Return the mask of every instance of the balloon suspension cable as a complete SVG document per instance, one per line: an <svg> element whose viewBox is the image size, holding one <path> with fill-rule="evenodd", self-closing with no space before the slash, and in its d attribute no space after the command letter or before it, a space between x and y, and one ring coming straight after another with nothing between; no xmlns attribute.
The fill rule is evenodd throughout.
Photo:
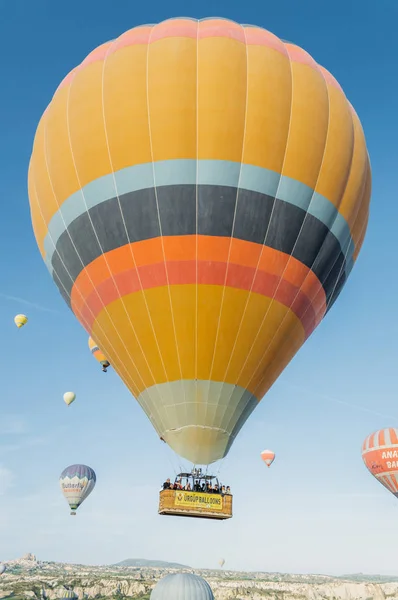
<svg viewBox="0 0 398 600"><path fill-rule="evenodd" d="M177 470L175 464L172 460L169 453L169 450L171 450L173 454L173 459L175 454L176 457L178 455L167 445L166 455L171 467L171 470L174 474L175 479L177 475Z"/></svg>
<svg viewBox="0 0 398 600"><path fill-rule="evenodd" d="M223 457L220 461L219 464L218 469L216 473L216 477L219 478L221 470L224 465L226 458L227 457Z"/></svg>

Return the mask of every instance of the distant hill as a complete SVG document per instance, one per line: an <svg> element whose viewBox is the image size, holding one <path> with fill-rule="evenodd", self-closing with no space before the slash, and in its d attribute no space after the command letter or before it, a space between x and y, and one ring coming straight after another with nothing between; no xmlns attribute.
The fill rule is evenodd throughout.
<svg viewBox="0 0 398 600"><path fill-rule="evenodd" d="M130 567L134 567L165 568L190 569L191 567L184 565L162 561L141 559L132 559L130 558L115 564L112 566Z"/></svg>
<svg viewBox="0 0 398 600"><path fill-rule="evenodd" d="M376 575L371 575L360 573L357 574L353 574L343 575L336 577L339 579L344 579L352 581L367 582L379 583L398 582L398 576Z"/></svg>

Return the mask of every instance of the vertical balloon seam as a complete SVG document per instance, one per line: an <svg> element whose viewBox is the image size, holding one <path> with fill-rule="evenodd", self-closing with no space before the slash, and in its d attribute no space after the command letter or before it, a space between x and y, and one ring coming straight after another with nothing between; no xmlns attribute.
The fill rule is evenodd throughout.
<svg viewBox="0 0 398 600"><path fill-rule="evenodd" d="M146 74L147 112L148 110L148 127L152 167L153 180L156 204L157 215L159 224L161 245L165 272L166 274L167 290L171 316L171 320L177 357L178 366L180 374L180 384L183 395L184 401L183 403L185 411L187 411L186 400L186 393L183 378L180 354L175 323L174 312L169 279L168 264L167 264L164 245L163 232L159 207L159 203L158 192L156 182L156 169L154 159L154 152L152 130L151 122L150 105L149 80L149 55L151 47L151 38L157 26L155 26L151 31L148 42L147 51ZM166 378L169 382L169 377ZM171 406L176 406L175 404Z"/></svg>
<svg viewBox="0 0 398 600"><path fill-rule="evenodd" d="M224 301L232 246L233 234L235 226L237 207L239 200L239 194L242 175L242 169L247 131L248 102L249 94L249 63L248 48L245 28L239 25L243 33L246 59L246 67L245 106L243 130L242 142L241 159L239 167L239 174L237 184L234 211L233 219L231 229L227 259L225 269L225 273L217 326L212 358L209 375L207 399L207 405L210 399L210 387L212 379L215 359L217 351L217 345L221 321L224 305ZM220 387L219 394L215 404L218 405L221 398L221 391L224 386L225 376ZM229 422L225 425L226 434L231 435L228 430L235 411L232 412ZM225 402L224 418L229 410L229 402ZM233 392L236 388L236 383L231 389L231 398ZM234 346L231 352L230 361L234 350Z"/></svg>
<svg viewBox="0 0 398 600"><path fill-rule="evenodd" d="M33 181L36 201L38 206L41 217L45 225L47 225L44 217L39 198L36 185L36 175L33 163L32 165ZM55 245L50 231L48 233L51 241L54 247L55 251L59 257L61 262L64 267L66 272L71 280L74 281L66 266L60 254ZM46 167L47 175L52 189L51 177L49 172L47 158L45 139L46 141L45 135L43 136L44 140L44 155ZM57 277L65 291L69 298L70 296L67 291L64 286L60 277ZM134 385L134 383L129 373L126 368L127 375L131 380ZM49 112L47 109L46 116L47 121ZM54 197L58 205L57 199L53 190ZM61 208L59 206L60 213L62 218ZM46 126L46 121L44 122L44 129ZM122 369L126 369L125 368L122 364ZM81 293L79 290L79 294L83 297ZM88 326L86 331L89 331ZM91 309L88 310L92 313ZM114 346L109 342L112 347Z"/></svg>
<svg viewBox="0 0 398 600"><path fill-rule="evenodd" d="M163 263L166 276L166 280L168 299L170 310L170 314L173 331L175 348L176 348L178 365L180 373L180 383L184 396L184 408L186 403L185 388L182 379L182 374L180 356L177 340L172 301L170 288L168 271L163 238L163 233L159 208L158 190L156 184L156 171L154 163L154 153L152 135L150 107L149 78L149 55L151 47L151 39L157 26L156 24L151 30L149 36L146 49L146 79L145 83L146 87L146 98L149 140L151 160L151 166L153 182L153 188L155 196L157 216L159 227L159 234L161 245L163 259ZM166 380L169 381L169 376L165 365L164 365ZM166 414L170 412L171 407L167 406ZM159 343L155 332L156 343ZM160 391L159 398L161 402ZM157 383L155 379L155 384Z"/></svg>
<svg viewBox="0 0 398 600"><path fill-rule="evenodd" d="M235 224L237 207L239 200L239 195L242 171L247 124L248 100L248 82L249 78L248 63L248 51L246 33L244 27L240 26L243 32L246 58L246 83L245 110L241 157L239 168L239 173L234 206L234 212L229 241L228 254L225 271L222 296L219 311L218 321L211 366L208 378L207 407L208 410L210 388L212 381L214 363L217 351L217 343L221 319L223 310L226 285L229 269L233 235ZM234 419L236 420L236 413L239 405L234 409L231 410L230 402L225 403L224 417L219 421L223 424L223 419L230 410L229 421L223 425L222 431L230 438L232 433L231 424ZM220 401L222 392L226 387L224 380L220 382L218 400L214 403L217 405ZM230 401L234 392L237 388L237 384L229 385ZM234 346L230 356L230 361L233 354Z"/></svg>
<svg viewBox="0 0 398 600"><path fill-rule="evenodd" d="M252 290L264 248L265 241L267 233L266 233L254 273L252 277L252 281L249 292L247 296L243 312L241 316L240 323L235 337L235 341L232 347L229 360L225 369L223 380L225 381L228 370L232 360L239 337L246 312L249 303ZM248 65L248 53L246 32L243 27L246 45L246 97L245 120L245 129L246 131L246 126L248 106L248 80L249 76ZM229 421L226 425L226 432L231 439L231 445L237 433L233 434L231 426L235 414L235 410L231 415ZM231 385L229 400L226 404L227 408L232 398L233 390L237 388L237 383L232 387ZM244 140L243 138L242 149L242 155L239 179L240 179L242 171L243 156L244 150ZM239 196L237 191L234 217L235 217ZM231 232L231 240L234 232L235 219L234 220ZM269 228L272 217L272 210L268 226ZM241 371L236 379L238 382ZM221 398L221 388L220 393L218 400ZM249 413L250 414L254 408L254 405ZM273 203L275 203L276 199L275 197ZM287 132L287 140L289 134ZM286 147L285 149L285 156L286 154ZM282 174L278 176L281 178Z"/></svg>
<svg viewBox="0 0 398 600"><path fill-rule="evenodd" d="M291 62L289 57L290 77L291 84L290 89L291 93L289 126L288 127L283 159L281 164L280 171L278 174L278 184L272 204L272 209L259 256L255 269L248 296L247 296L244 308L231 352L230 359L225 370L224 379L225 379L235 351L245 316L252 292L253 287L263 253L271 223L279 188L283 175L283 170L286 158L290 133L293 104L293 75ZM235 380L238 381L243 371L244 367L247 363L247 359L246 359ZM265 320L264 316L258 332L260 331ZM252 343L251 349L247 355L248 358L254 345L254 341ZM268 307L265 314L265 318L268 315L269 307ZM238 432L238 430L233 437L230 432L230 436L234 439ZM230 401L233 393L231 391Z"/></svg>
<svg viewBox="0 0 398 600"><path fill-rule="evenodd" d="M195 254L196 258L195 263L195 365L194 369L195 387L195 397L197 402L199 396L198 381L198 333L199 313L198 300L199 302L198 263L199 254L198 241L198 230L199 220L198 216L199 202L199 109L198 111L199 103L199 35L200 21L197 19L196 26L196 111L196 158L195 181ZM199 413L198 403L195 404L195 420L198 421Z"/></svg>
<svg viewBox="0 0 398 600"><path fill-rule="evenodd" d="M362 215L361 210L364 206L369 204L370 194L368 199L367 197L367 188L370 174L369 169L368 160L366 160L364 164L364 174L362 178L361 188L357 190L357 200L355 206L354 205L355 215L353 221L352 228L354 231L358 221ZM355 254L355 242L353 237L349 240L347 239L348 244L346 254L347 256L351 247L353 248L352 259L346 273L346 278L344 283L336 293L336 289L340 279L337 279L328 304L327 311L328 312L338 297L347 280L356 261ZM357 243L359 243L362 236L364 237L368 223L367 218L363 218ZM346 183L345 192L348 186L349 178ZM353 160L350 168L352 169Z"/></svg>
<svg viewBox="0 0 398 600"><path fill-rule="evenodd" d="M133 389L137 387L130 374L128 370L126 368L127 377L129 380L130 378L133 384ZM99 298L101 301L101 299L99 296L97 291L93 285L93 284L90 277L91 284L96 294ZM60 256L58 250L57 250L55 245L53 241L53 244L54 248L59 256ZM126 370L122 362L121 365L121 366L123 370ZM59 207L60 208L61 218L62 216L62 212L61 207ZM43 219L43 215L41 209L40 210L41 214L41 215ZM121 376L124 381L126 381L125 377ZM114 350L114 348L112 344L110 344L113 350ZM69 273L68 274L69 276L72 281L73 281ZM90 328L87 325L87 327L88 332ZM60 258L62 263L64 264L61 257ZM78 253L75 248L75 250L77 255L78 255ZM149 417L150 419L150 414L149 416L147 412L148 419ZM70 296L67 291L68 298ZM135 390L135 391L138 396L137 390ZM74 246L72 238L71 241ZM106 338L107 339L108 339L106 335L104 334ZM70 237L69 231L68 233L69 237ZM91 310L90 308L90 312L93 314ZM101 326L101 330L103 331L102 328ZM63 284L62 285L64 288Z"/></svg>
<svg viewBox="0 0 398 600"><path fill-rule="evenodd" d="M337 209L341 206L349 180L349 175L351 171L354 153L355 141L353 140L350 165L347 171L347 176L345 185L341 193ZM340 280L341 274L344 267L345 259L341 265L339 274L335 281L332 293L330 297L331 299ZM350 245L354 242L349 236L349 230L347 233L347 237L342 247L346 246L346 242L349 241L348 247L346 249L344 258L346 258L350 249ZM320 255L329 234L327 233L311 268L314 266ZM334 260L329 270L328 274L324 277L324 281L326 281L332 271L334 266L337 263L338 255ZM358 214L361 203L358 199L358 194L356 205ZM315 184L311 202L314 197L316 186ZM261 384L261 381L257 384L256 393ZM335 213L334 223L337 217L338 212ZM275 358L269 365L269 367L275 362ZM319 68L319 71L324 78L323 72ZM326 150L327 137L326 139L324 151ZM282 347L286 346L286 339L285 341ZM321 166L318 175L318 180L321 170ZM293 304L297 297L297 294L292 303ZM332 229L333 225L329 228L329 232ZM301 288L305 282L306 278L301 285ZM327 89L327 83L325 80L326 88ZM330 118L330 109L329 111L329 120ZM309 311L307 307L306 312ZM328 93L328 99L329 97L329 91ZM329 100L329 106L330 104L330 98ZM262 361L264 356L263 354Z"/></svg>
<svg viewBox="0 0 398 600"><path fill-rule="evenodd" d="M103 69L102 89L103 95L103 100L102 104L103 112L104 127L107 145L108 154L113 178L114 186L117 196L117 200L125 231L126 237L128 241L133 264L135 266L143 297L151 327L162 365L166 376L166 371L165 366L153 324L151 315L143 288L139 271L137 268L134 254L129 234L127 228L120 200L118 188L115 175L113 163L109 145L105 114L104 87L105 64L111 49L110 47L104 60ZM151 414L152 410L156 409L156 402L154 402L152 397L152 408L146 404L145 398L144 398L137 394L137 400L147 413L152 423L153 423ZM153 391L158 393L160 400L160 394L156 384L152 390L149 393L150 398ZM145 357L145 354L136 334L135 334L139 346L144 357ZM159 419L162 423L162 420L159 413L158 414ZM154 383L156 383L155 377L153 375ZM147 364L150 362L146 358Z"/></svg>
<svg viewBox="0 0 398 600"><path fill-rule="evenodd" d="M304 225L308 217L310 208L315 196L315 191L321 170L325 154L328 135L330 112L330 108L329 97L326 83L325 87L328 98L328 126L325 134L322 158L320 163L316 181L312 188L312 194L295 241L287 261L285 265L281 276L278 282L269 306L260 326L259 331L260 331L264 324L268 315L273 302L275 301L276 294L287 268L290 263L292 256L304 227ZM282 319L267 346L257 366L253 372L249 384L250 384L253 379L255 374L261 366L263 359L271 347L277 335L286 319L286 313ZM289 53L288 47L287 50L291 67L292 79L292 98L294 95L294 81L292 60ZM251 353L258 336L256 333L256 336L252 343L252 347L248 354L246 361L242 367L242 371ZM298 294L298 291L290 305L290 309ZM289 141L287 141L285 158L286 157L289 143ZM281 172L281 182L283 175L283 166ZM267 365L267 370L269 370L270 364ZM293 324L291 329L296 329ZM292 111L290 125L292 120ZM309 268L312 270L313 265Z"/></svg>
<svg viewBox="0 0 398 600"><path fill-rule="evenodd" d="M357 209L356 211L356 215L354 219L354 224L360 213L361 201L357 201L356 205ZM343 269L344 263L341 264L339 276L336 279L334 286L334 290L335 290L339 282L340 273L341 273ZM330 268L329 272L325 279L327 279L338 259L337 257L332 264ZM347 188L349 177L347 179L346 185L342 193L341 198L341 202L345 194ZM350 239L348 246L346 250L345 257L347 256L349 251L350 245L354 243L352 239ZM351 160L350 169L350 173L351 171L353 162L354 150L354 145ZM330 298L333 298L334 291L333 290ZM287 341L286 339L283 345L286 345ZM362 195L361 198L362 201ZM363 186L364 188L364 183Z"/></svg>
<svg viewBox="0 0 398 600"><path fill-rule="evenodd" d="M69 146L75 172L78 181L79 183L79 178L71 141L71 137L69 123L69 103L71 90L76 73L74 73L69 86L67 103L66 108L66 121L68 133ZM104 304L90 277L89 279L93 289L107 314L110 322L119 338L121 338L109 315L108 309ZM134 392L136 393L139 387L127 367L125 367L128 377L131 381ZM68 236L70 239L77 256L84 269L84 264L80 256L76 246L69 231L68 232ZM83 193L80 186L77 191L82 195L84 201ZM133 366L138 375L142 380L137 370L133 361L132 362ZM117 359L120 364L123 364L116 352ZM62 218L62 206L61 204L59 211ZM89 333L91 333L91 328L89 328ZM93 226L94 235L95 231ZM112 346L114 351L113 344Z"/></svg>
<svg viewBox="0 0 398 600"><path fill-rule="evenodd" d="M340 268L340 272L338 278L337 276L336 282L334 286L334 290L339 280L340 275L342 270L342 268L344 265L344 263L342 263L342 267ZM337 261L337 257L329 270L329 275L333 268L334 265ZM349 249L349 247L346 251L346 256ZM327 279L328 275L326 275L325 279Z"/></svg>
<svg viewBox="0 0 398 600"><path fill-rule="evenodd" d="M155 30L157 25L154 25L151 29L146 46L146 61L145 78L146 100L147 112L148 132L151 156L152 162L151 166L153 185L153 190L154 190L159 228L159 236L161 240L162 253L163 257L163 263L166 274L166 282L168 290L168 298L170 309L170 317L172 318L174 338L174 342L177 350L179 365L180 364L174 325L173 312L168 277L168 273L166 269L166 264L162 230L160 214L159 210L158 197L156 185L156 180L155 167L153 164L153 149L151 123L150 111L149 84L149 54L151 46L151 39ZM155 330L154 331L155 341L159 352L167 381L170 379L161 353L161 349ZM160 433L162 434L165 429L165 425L163 420L160 416L160 422L162 425L163 429ZM160 403L161 405L161 397L158 389ZM157 382L155 377L155 379L155 385ZM140 393L140 400L142 396Z"/></svg>
<svg viewBox="0 0 398 600"><path fill-rule="evenodd" d="M288 259L285 265L272 299L273 302L285 272L286 272L299 238L302 232L309 213L310 207L315 197L315 192L321 172L326 150L329 132L330 118L330 99L327 84L319 68L316 71L322 75L324 82L328 100L328 121L323 150L322 158L319 167L316 181L312 188L312 193L305 215ZM253 372L249 383L250 384L258 370L260 368L265 356L271 347L286 318L285 314L277 329L274 333L257 366ZM310 268L311 272L315 262L321 251L324 245L325 240L331 229L329 226L323 242L313 263ZM290 304L290 309L295 301L307 278L306 276ZM292 74L292 94L294 94L294 84L293 71ZM268 312L267 313L260 326L259 331L261 330ZM267 365L267 370L269 370L270 366L275 362L275 358L272 362ZM261 385L262 381L260 380L256 389L258 389ZM290 64L292 70L292 61L289 55ZM292 330L296 329L295 325L292 325ZM283 168L281 171L281 179L283 175ZM257 337L257 335L252 346L253 347ZM286 150L287 152L288 143L286 144ZM282 347L286 346L285 342ZM288 55L289 51L287 47ZM336 210L336 216L338 214ZM244 366L243 364L242 371Z"/></svg>
<svg viewBox="0 0 398 600"><path fill-rule="evenodd" d="M150 150L152 160L150 164L151 168L152 176L154 182L153 187L155 193L155 197L157 221L160 229L160 233L159 238L161 246L162 264L166 279L164 287L167 287L167 303L170 308L169 320L172 327L172 332L170 336L174 338L173 345L173 349L175 348L180 376L177 380L179 385L183 392L185 399L185 390L181 375L181 366L179 345L176 330L174 316L174 304L171 295L169 272L166 257L166 251L164 243L164 232L161 219L160 202L158 195L158 175L154 158L154 146L152 138L152 124L151 105L153 94L150 93L150 60L149 53L154 43L163 38L155 30L151 32L151 37L148 42L148 47L146 68L146 86L147 108L150 143ZM164 411L167 415L175 404L172 404L172 398L167 398L163 405ZM166 379L170 381L170 374L168 373ZM183 403L183 408L186 412L186 403Z"/></svg>
<svg viewBox="0 0 398 600"><path fill-rule="evenodd" d="M41 208L40 204L38 200L38 196L35 184L35 182L33 182L35 193L35 197L36 203L43 221L45 223L44 217ZM67 269L66 266L62 260L50 234L49 234L52 245L53 243L54 250L59 256L60 260L72 282L72 278ZM83 321L83 326L89 334L89 326L85 319L81 316L79 320L80 322ZM68 292L59 277L58 278L60 284L64 289L66 295L68 295ZM111 347L113 348L111 343L104 333L106 339ZM80 290L78 292L83 300L83 297L80 292ZM89 307L89 310L94 317L94 315ZM69 306L70 310L73 310L70 308Z"/></svg>
<svg viewBox="0 0 398 600"><path fill-rule="evenodd" d="M326 312L330 312L329 311L340 294L348 279L348 277L355 264L356 260L353 260L347 273L346 280L344 283L336 293L336 289L340 281L340 272L339 277L336 281L334 287L332 291ZM363 205L364 197L366 195L366 191L368 179L368 168L366 168L366 175L363 182L362 186L361 195L361 200L357 202L357 208L353 223L353 228L356 224L361 215L361 209ZM364 219L360 231L360 237L357 239L360 240L361 236L365 234L367 227L368 222L367 219ZM347 257L351 247L354 247L354 241L352 238L348 243L345 257Z"/></svg>
<svg viewBox="0 0 398 600"><path fill-rule="evenodd" d="M103 61L102 70L102 83L101 87L102 93L102 111L104 131L110 167L111 169L114 187L127 241L128 241L133 264L136 268L136 263L122 208L120 201L119 192L115 175L113 162L109 144L109 139L105 114L105 72L106 64L112 44L108 49ZM127 310L123 301L123 304L134 335L145 361L152 376L155 386L150 390L149 395L151 398L152 393L158 393L160 400L160 393L156 385L156 380L150 366L149 361L140 342ZM139 281L152 330L158 350L161 361L166 374L165 366L158 342L144 291L142 285L141 279L137 269L136 269ZM152 406L147 405L146 400L137 393L137 400L148 416L149 420L153 423L152 412L156 407L156 403L152 397ZM158 414L160 422L163 422L159 414ZM109 273L111 271L107 262ZM120 299L122 298L118 289ZM114 278L115 284L116 288L116 282Z"/></svg>
<svg viewBox="0 0 398 600"><path fill-rule="evenodd" d="M81 185L81 181L77 164L73 149L71 129L70 128L70 100L72 87L75 80L75 76L69 87L66 108L66 120L68 135L69 146L72 160L77 180L79 186L79 190L86 212L89 221L107 268L112 279L114 285L120 297L120 293L106 257L104 253L87 206L85 195ZM133 367L140 379L142 378L138 371L136 364L112 320L111 316L108 309L104 304L102 299L99 294L99 298L107 313L108 317L114 328L125 349ZM84 262L79 254L77 247L73 242L71 235L70 237L77 255L83 267L84 267ZM125 305L122 299L121 300L127 317L129 318ZM138 389L137 383L132 376L131 377L135 383L134 387ZM121 362L119 356L117 361Z"/></svg>

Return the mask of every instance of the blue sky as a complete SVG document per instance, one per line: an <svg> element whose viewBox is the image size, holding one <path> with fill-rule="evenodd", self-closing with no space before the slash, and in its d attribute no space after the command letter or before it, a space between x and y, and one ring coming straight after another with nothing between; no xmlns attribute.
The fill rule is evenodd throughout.
<svg viewBox="0 0 398 600"><path fill-rule="evenodd" d="M66 2L14 0L0 4L0 31L2 90L0 97L1 222L0 336L3 368L0 421L0 560L8 560L33 551L40 559L92 563L113 563L128 557L159 558L211 569L223 555L230 569L338 573L356 572L397 574L396 547L397 500L367 473L359 451L364 437L377 428L398 425L397 379L396 252L398 205L395 200L398 154L396 135L398 130L396 25L398 10L395 0L383 0L377 4L366 0L322 2L318 0L265 2L254 0L201 0L200 5L184 1L152 2L75 0ZM37 122L61 79L95 47L136 25L183 15L195 17L222 16L244 23L254 23L302 46L337 78L363 122L373 169L371 218L363 251L339 300L248 421L221 468L222 479L234 488L235 516L230 522L218 523L161 518L156 514L159 484L182 463L159 440L142 410L111 370L104 376L87 349L87 335L64 304L39 255L31 228L26 183L28 163ZM91 465L99 476L96 489L72 520L57 481L64 467L77 461ZM266 446L274 449L278 456L272 468L266 469L258 455ZM29 325L18 331L12 319L20 311L29 315ZM61 399L64 391L75 390L78 400L68 409Z"/></svg>

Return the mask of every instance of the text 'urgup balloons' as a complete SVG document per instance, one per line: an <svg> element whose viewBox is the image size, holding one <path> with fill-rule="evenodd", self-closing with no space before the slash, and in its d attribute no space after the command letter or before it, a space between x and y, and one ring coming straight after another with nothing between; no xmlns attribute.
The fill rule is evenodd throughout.
<svg viewBox="0 0 398 600"><path fill-rule="evenodd" d="M71 515L76 515L76 510L94 489L96 482L96 475L93 469L82 464L68 466L60 475L60 484L61 490L71 509Z"/></svg>
<svg viewBox="0 0 398 600"><path fill-rule="evenodd" d="M361 123L337 81L304 50L256 26L242 26L229 20L176 18L156 25L137 27L92 51L61 83L38 124L29 169L28 183L32 222L39 250L62 296L141 405L158 433L179 455L197 464L209 464L225 456L247 418L338 297L358 256L366 233L371 189L371 170Z"/></svg>
<svg viewBox="0 0 398 600"><path fill-rule="evenodd" d="M107 372L107 369L110 365L109 361L106 358L104 354L103 354L98 346L91 337L89 337L88 342L89 348L91 352L97 361L101 364L103 372Z"/></svg>
<svg viewBox="0 0 398 600"><path fill-rule="evenodd" d="M367 468L374 477L384 486L398 498L398 429L394 428L389 428L377 431L366 438L363 444L362 451L362 458Z"/></svg>

